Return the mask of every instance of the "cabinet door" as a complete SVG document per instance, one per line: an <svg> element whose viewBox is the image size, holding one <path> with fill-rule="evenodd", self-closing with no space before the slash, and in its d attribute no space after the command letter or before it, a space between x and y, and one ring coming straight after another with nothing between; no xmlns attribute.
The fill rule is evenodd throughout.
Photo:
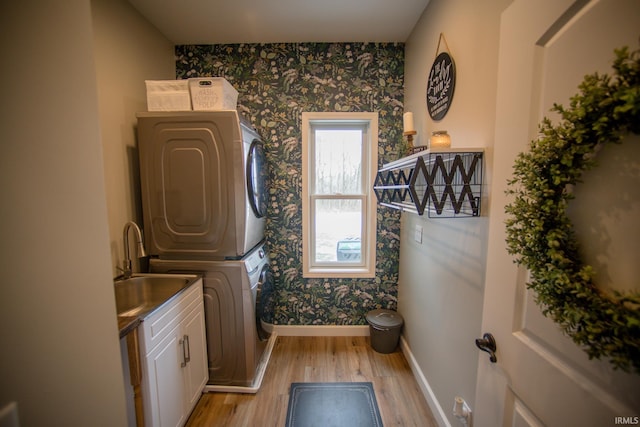
<svg viewBox="0 0 640 427"><path fill-rule="evenodd" d="M202 281L200 280L177 300L157 313L151 318L144 320L142 328L142 340L144 350L153 344L153 348L143 359L142 392L144 403L145 423L147 427L179 427L185 424L191 411L197 402L208 379L208 366L206 346Z"/></svg>
<svg viewBox="0 0 640 427"><path fill-rule="evenodd" d="M200 397L202 391L208 380L208 369L206 347L204 315L203 306L199 305L184 321L183 330L184 335L188 337L188 347L190 360L184 369L185 381L185 396L187 408L187 413L189 413L195 405Z"/></svg>
<svg viewBox="0 0 640 427"><path fill-rule="evenodd" d="M180 367L183 360L183 352L181 328L178 327L157 346L147 357L148 389L149 393L148 406L145 411L145 418L147 426L181 426L185 420L184 395L184 378L183 371Z"/></svg>

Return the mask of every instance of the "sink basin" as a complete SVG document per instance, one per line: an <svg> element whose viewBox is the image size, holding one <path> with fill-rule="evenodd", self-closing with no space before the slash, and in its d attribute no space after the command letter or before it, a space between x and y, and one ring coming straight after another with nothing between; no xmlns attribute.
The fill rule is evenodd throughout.
<svg viewBox="0 0 640 427"><path fill-rule="evenodd" d="M168 301L174 296L197 280L199 276L193 275L167 274L134 274L131 278L114 280L117 313L118 317L136 317L142 319Z"/></svg>

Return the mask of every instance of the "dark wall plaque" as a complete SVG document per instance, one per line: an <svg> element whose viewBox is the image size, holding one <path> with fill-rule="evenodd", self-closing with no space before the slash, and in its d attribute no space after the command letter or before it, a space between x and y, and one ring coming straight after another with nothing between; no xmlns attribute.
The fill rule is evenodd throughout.
<svg viewBox="0 0 640 427"><path fill-rule="evenodd" d="M426 99L428 112L431 118L435 121L441 120L447 114L453 99L456 78L455 71L455 66L452 57L446 52L442 52L436 58L433 64L428 77Z"/></svg>

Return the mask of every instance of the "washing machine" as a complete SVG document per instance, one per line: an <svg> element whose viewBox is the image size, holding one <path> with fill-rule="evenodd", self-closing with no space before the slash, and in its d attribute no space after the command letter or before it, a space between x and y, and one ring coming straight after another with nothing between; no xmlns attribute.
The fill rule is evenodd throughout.
<svg viewBox="0 0 640 427"><path fill-rule="evenodd" d="M259 389L275 339L264 320L266 313L273 309L273 288L269 268L269 259L263 242L239 260L210 261L206 260L178 260L150 259L150 270L155 273L197 273L203 276L206 331L209 374L209 381L205 391L234 391L252 393Z"/></svg>

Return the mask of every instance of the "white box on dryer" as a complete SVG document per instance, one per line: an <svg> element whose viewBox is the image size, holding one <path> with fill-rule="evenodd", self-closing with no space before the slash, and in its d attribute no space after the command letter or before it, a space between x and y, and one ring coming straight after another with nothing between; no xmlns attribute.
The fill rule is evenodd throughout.
<svg viewBox="0 0 640 427"><path fill-rule="evenodd" d="M207 77L203 78L189 78L189 88L194 111L236 110L237 106L238 92L225 78L216 77Z"/></svg>
<svg viewBox="0 0 640 427"><path fill-rule="evenodd" d="M147 108L149 112L158 111L191 111L191 101L189 89L188 80L184 80L145 80L147 99Z"/></svg>

